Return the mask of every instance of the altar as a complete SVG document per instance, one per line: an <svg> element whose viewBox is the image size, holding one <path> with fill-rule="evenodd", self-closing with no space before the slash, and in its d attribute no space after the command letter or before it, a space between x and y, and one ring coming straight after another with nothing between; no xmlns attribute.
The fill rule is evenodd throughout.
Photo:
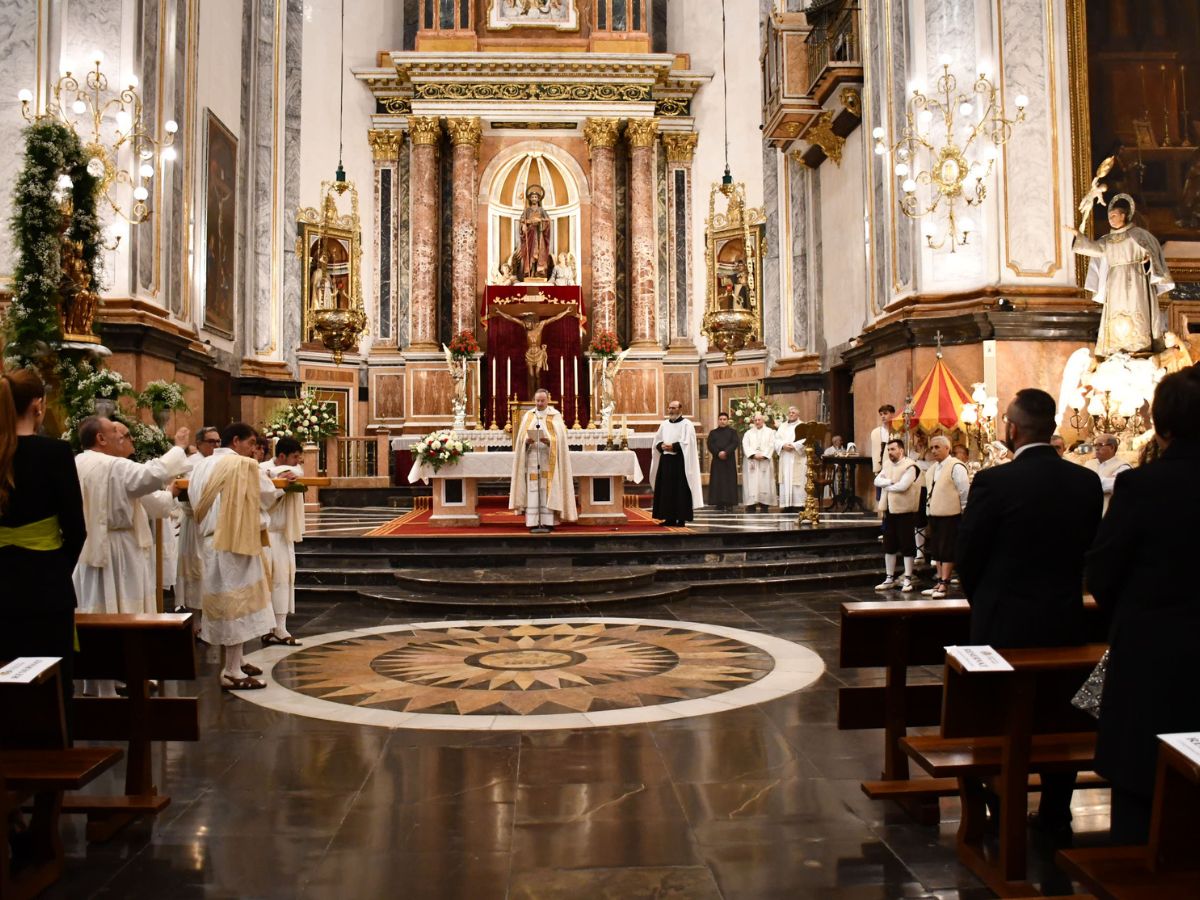
<svg viewBox="0 0 1200 900"><path fill-rule="evenodd" d="M514 451L505 451L469 453L458 462L435 471L430 465L415 460L408 474L408 483L433 481L431 524L446 527L477 526L481 522L477 510L479 481L509 482L514 462ZM570 456L573 477L578 481L578 523L585 525L625 524L624 482L640 483L644 476L636 454L630 450L610 451L575 451Z"/></svg>

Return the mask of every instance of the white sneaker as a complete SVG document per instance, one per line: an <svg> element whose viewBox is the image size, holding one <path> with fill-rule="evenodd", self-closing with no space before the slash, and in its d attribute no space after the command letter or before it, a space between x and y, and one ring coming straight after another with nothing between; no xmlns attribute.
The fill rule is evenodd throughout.
<svg viewBox="0 0 1200 900"><path fill-rule="evenodd" d="M929 588L920 592L924 596L932 596L937 588Z"/></svg>
<svg viewBox="0 0 1200 900"><path fill-rule="evenodd" d="M909 578L904 578L900 590L903 593L909 593L913 591L914 587L912 582Z"/></svg>
<svg viewBox="0 0 1200 900"><path fill-rule="evenodd" d="M931 599L944 599L946 596L946 591L940 588L936 588L930 593Z"/></svg>
<svg viewBox="0 0 1200 900"><path fill-rule="evenodd" d="M888 577L882 582L874 587L875 591L884 591L893 589L897 587L897 583L893 577Z"/></svg>

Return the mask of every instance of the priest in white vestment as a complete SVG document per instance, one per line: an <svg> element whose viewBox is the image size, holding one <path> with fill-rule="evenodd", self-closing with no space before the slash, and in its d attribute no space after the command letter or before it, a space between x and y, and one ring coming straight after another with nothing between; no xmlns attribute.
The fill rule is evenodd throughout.
<svg viewBox="0 0 1200 900"><path fill-rule="evenodd" d="M807 463L804 439L797 436L797 430L801 423L797 407L791 405L787 412L787 419L776 431L774 449L779 458L778 476L779 488L778 504L786 512L795 512L805 505L806 493Z"/></svg>
<svg viewBox="0 0 1200 900"><path fill-rule="evenodd" d="M83 498L87 537L73 576L80 611L92 613L147 613L156 611L153 535L144 503L160 515L168 507L172 496L150 498L186 469L186 428L176 435L177 445L158 459L139 464L127 458L133 450L127 427L106 418L90 417L80 424L80 438L84 451L75 459Z"/></svg>
<svg viewBox="0 0 1200 900"><path fill-rule="evenodd" d="M263 646L276 644L296 646L300 643L289 632L286 625L287 616L295 612L295 579L296 569L295 544L303 539L305 523L304 510L304 493L298 484L295 490L284 490L282 496L268 508L268 533L271 561L271 595L275 624L275 628L262 637ZM260 468L272 479L296 480L304 475L302 466L303 448L295 438L284 436L277 440L273 458L260 463Z"/></svg>
<svg viewBox="0 0 1200 900"><path fill-rule="evenodd" d="M668 404L668 418L661 423L653 439L650 481L653 491L652 517L661 519L664 526L681 526L692 519L694 510L704 505L701 481L697 440L693 423L682 416L682 404L676 400Z"/></svg>
<svg viewBox="0 0 1200 900"><path fill-rule="evenodd" d="M742 438L743 460L743 482L744 502L749 512L761 506L763 511L776 502L776 486L772 460L775 450L775 431L765 425L765 417L758 413Z"/></svg>
<svg viewBox="0 0 1200 900"><path fill-rule="evenodd" d="M175 598L177 607L186 609L193 614L193 629L198 635L202 614L201 586L203 545L198 536L189 493L180 497L181 520L178 544L178 559L175 589ZM212 427L203 427L197 434L195 445L198 452L188 457L188 476L205 459L211 456L220 443L219 431Z"/></svg>
<svg viewBox="0 0 1200 900"><path fill-rule="evenodd" d="M1111 435L1101 434L1094 439L1095 457L1084 464L1099 476L1104 496L1102 512L1106 513L1112 497L1115 481L1118 473L1132 469L1131 465L1116 455L1119 445L1117 438Z"/></svg>
<svg viewBox="0 0 1200 900"><path fill-rule="evenodd" d="M559 411L549 405L549 393L542 388L534 393L535 406L524 414L513 439L514 459L510 485L509 509L524 512L527 528L552 527L560 521L574 521L578 519L566 429Z"/></svg>
<svg viewBox="0 0 1200 900"><path fill-rule="evenodd" d="M252 676L260 671L243 663L243 642L262 637L274 628L266 532L268 524L266 510L282 495L252 457L256 443L255 430L245 423L235 423L222 430L222 447L194 468L188 488L200 540L204 543L202 583L203 618L200 635L206 643L223 646L225 659L220 677L223 690L248 690L266 687Z"/></svg>

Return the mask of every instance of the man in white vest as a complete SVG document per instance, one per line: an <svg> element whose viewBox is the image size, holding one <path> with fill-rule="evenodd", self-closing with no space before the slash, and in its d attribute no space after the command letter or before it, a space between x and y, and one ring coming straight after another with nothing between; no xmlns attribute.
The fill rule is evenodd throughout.
<svg viewBox="0 0 1200 900"><path fill-rule="evenodd" d="M774 448L779 458L778 484L779 488L779 506L786 512L796 512L805 505L806 491L807 463L805 449L805 440L797 436L797 430L801 423L798 408L790 405L787 412L787 419L776 431Z"/></svg>
<svg viewBox="0 0 1200 900"><path fill-rule="evenodd" d="M867 451L872 459L872 471L876 476L880 473L887 458L886 448L887 442L898 436L892 427L892 422L895 416L895 408L888 403L879 407L878 412L880 425L873 429L868 440Z"/></svg>
<svg viewBox="0 0 1200 900"><path fill-rule="evenodd" d="M1117 438L1111 435L1101 434L1094 439L1095 457L1091 460L1087 461L1085 465L1099 476L1104 495L1103 513L1106 513L1110 503L1117 475L1132 468L1130 464L1116 456L1119 445Z"/></svg>
<svg viewBox="0 0 1200 900"><path fill-rule="evenodd" d="M83 452L75 458L83 497L87 537L73 576L80 611L94 613L143 613L156 611L155 581L153 571L153 537L142 501L150 495L163 490L165 484L186 470L187 429L181 429L176 436L176 446L159 458L143 464L127 459L133 448L128 429L106 418L90 417L80 423L79 434Z"/></svg>
<svg viewBox="0 0 1200 900"><path fill-rule="evenodd" d="M928 557L937 562L937 582L934 587L921 593L934 599L942 599L947 595L953 572L958 529L962 513L966 506L970 482L968 468L951 454L952 444L944 435L937 435L930 440L931 464L925 474L928 522L925 546Z"/></svg>
<svg viewBox="0 0 1200 900"><path fill-rule="evenodd" d="M682 415L681 401L675 400L668 404L668 418L661 423L653 439L650 481L654 492L652 514L655 519L661 519L664 526L682 526L693 519L694 510L704 505L701 482L697 441L693 423Z"/></svg>
<svg viewBox="0 0 1200 900"><path fill-rule="evenodd" d="M270 542L272 603L276 627L261 638L264 646L276 644L295 646L300 644L286 628L287 616L295 612L295 577L296 569L295 544L303 539L305 522L304 513L304 495L300 485L295 485L285 489L282 495L268 509L268 538ZM294 438L283 436L278 439L274 451L274 458L265 460L259 467L272 479L284 479L292 481L305 475L301 466L303 451L301 444Z"/></svg>
<svg viewBox="0 0 1200 900"><path fill-rule="evenodd" d="M513 439L514 459L510 485L509 509L524 511L527 528L549 531L560 521L572 522L578 518L571 467L567 433L560 412L549 405L549 392L540 388L534 395L535 407L525 413Z"/></svg>
<svg viewBox="0 0 1200 900"><path fill-rule="evenodd" d="M744 501L747 511L752 512L761 506L763 513L776 502L776 487L772 461L775 450L775 431L765 425L765 418L761 413L755 415L751 426L742 437L743 458L743 479Z"/></svg>
<svg viewBox="0 0 1200 900"><path fill-rule="evenodd" d="M893 438L886 446L887 457L874 483L881 493L878 509L883 515L883 546L885 557L886 578L875 589L881 591L897 588L896 575L897 557L903 557L904 574L899 589L906 594L913 590L913 574L916 550L914 529L920 494L920 470L914 461L906 456L903 442Z"/></svg>

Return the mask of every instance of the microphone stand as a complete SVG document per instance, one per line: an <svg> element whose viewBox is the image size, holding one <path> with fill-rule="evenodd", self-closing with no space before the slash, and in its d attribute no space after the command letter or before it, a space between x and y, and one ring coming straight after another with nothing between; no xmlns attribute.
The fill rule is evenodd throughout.
<svg viewBox="0 0 1200 900"><path fill-rule="evenodd" d="M531 534L543 534L550 533L552 529L541 522L542 496L543 491L542 487L540 462L541 450L541 424L535 413L535 429L537 433L536 453L537 493L537 524L529 530Z"/></svg>

